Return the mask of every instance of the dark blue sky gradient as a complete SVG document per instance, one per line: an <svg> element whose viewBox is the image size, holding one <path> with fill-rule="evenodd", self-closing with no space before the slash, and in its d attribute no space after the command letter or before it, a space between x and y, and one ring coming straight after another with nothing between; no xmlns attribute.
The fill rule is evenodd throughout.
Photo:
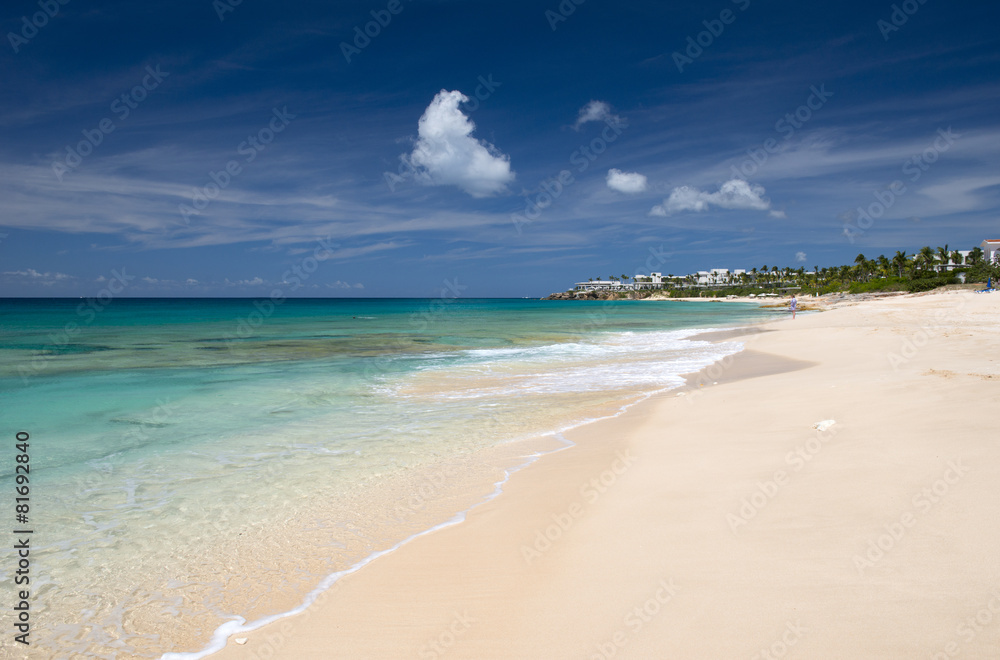
<svg viewBox="0 0 1000 660"><path fill-rule="evenodd" d="M894 3L731 2L583 2L553 31L545 14L560 3L399 0L400 10L348 64L339 46L390 3L244 0L220 19L212 2L88 2L72 0L14 52L23 17L41 12L37 1L11 0L0 9L0 296L94 296L113 269L135 275L124 296L262 296L276 290L295 296L436 296L446 280L462 284L464 297L537 296L564 289L578 279L643 271L652 252L665 255L654 270L678 274L715 267L828 266L930 244L965 250L1000 234L1000 9L992 2L926 0L886 39L878 21L890 21ZM499 193L475 197L462 186L461 161L448 172L386 183L418 139L418 121L442 89L474 96L478 86L484 98L459 106L475 125L473 137L508 159L515 178ZM217 198L188 219L179 211L232 160L241 168ZM528 225L511 221L564 169L574 180ZM680 72L673 58L727 9L734 19ZM115 128L60 180L53 168L106 118ZM148 77L147 67L169 74L124 118L113 103ZM575 124L589 102L600 101L622 122L613 142L602 142L603 121ZM322 238L334 245L300 288L281 276L312 254ZM807 102L814 87L832 93L798 128L778 130L775 123ZM283 109L295 117L262 150L239 151ZM647 186L637 193L612 190L605 181L611 168L646 176ZM871 224L857 217L895 180L906 186ZM720 203L718 192L741 166L751 198ZM932 158L913 180L906 160L922 153ZM594 144L607 148L592 159L579 155ZM747 150L766 158L753 165ZM949 127L957 138L938 140ZM775 152L759 151L771 139Z"/></svg>

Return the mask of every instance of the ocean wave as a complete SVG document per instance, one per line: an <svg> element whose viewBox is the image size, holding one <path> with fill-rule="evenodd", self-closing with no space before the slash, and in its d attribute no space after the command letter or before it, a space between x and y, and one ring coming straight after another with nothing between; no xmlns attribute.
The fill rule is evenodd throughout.
<svg viewBox="0 0 1000 660"><path fill-rule="evenodd" d="M711 329L684 330L641 332L620 332L599 336L588 342L576 342L520 348L480 349L464 351L464 359L444 364L432 364L400 381L378 384L378 390L383 396L424 397L441 400L490 399L508 396L564 394L623 390L646 392L677 387L684 383L683 375L696 372L742 349L742 342L711 343L690 338Z"/></svg>

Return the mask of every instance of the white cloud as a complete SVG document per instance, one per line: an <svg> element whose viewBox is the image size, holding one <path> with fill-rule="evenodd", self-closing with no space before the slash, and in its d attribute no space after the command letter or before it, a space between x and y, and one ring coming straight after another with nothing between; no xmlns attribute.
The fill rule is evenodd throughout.
<svg viewBox="0 0 1000 660"><path fill-rule="evenodd" d="M189 285L194 285L198 284L198 280L197 280L193 278L189 278L184 282Z"/></svg>
<svg viewBox="0 0 1000 660"><path fill-rule="evenodd" d="M580 109L577 120L574 125L574 130L579 130L583 124L596 121L601 122L608 122L614 124L621 124L622 120L619 116L612 114L610 106L606 102L593 100Z"/></svg>
<svg viewBox="0 0 1000 660"><path fill-rule="evenodd" d="M717 192L710 193L686 186L674 188L670 195L662 205L653 206L649 215L664 216L683 211L703 212L714 206L725 209L737 209L766 210L770 208L770 201L763 197L766 191L763 187L757 184L750 184L742 179L734 179L724 182Z"/></svg>
<svg viewBox="0 0 1000 660"><path fill-rule="evenodd" d="M363 283L358 283L352 284L338 280L332 283L327 283L325 286L332 289L363 289L364 287Z"/></svg>
<svg viewBox="0 0 1000 660"><path fill-rule="evenodd" d="M50 285L63 280L71 279L71 276L63 273L55 272L45 272L43 273L29 267L28 269L15 271L4 271L2 275L33 280L44 285Z"/></svg>
<svg viewBox="0 0 1000 660"><path fill-rule="evenodd" d="M608 171L607 180L607 186L612 189L624 193L637 193L647 191L648 184L646 176L638 173L629 173L613 168Z"/></svg>
<svg viewBox="0 0 1000 660"><path fill-rule="evenodd" d="M799 251L800 252L796 252L795 258L796 262L804 262L807 260L807 256L805 252Z"/></svg>
<svg viewBox="0 0 1000 660"><path fill-rule="evenodd" d="M497 150L491 143L471 137L476 125L459 109L459 103L469 101L468 97L457 91L442 90L434 98L418 122L418 139L411 154L400 157L415 169L415 180L428 185L455 185L474 197L485 197L504 192L507 184L514 180L515 175L510 169L509 157Z"/></svg>
<svg viewBox="0 0 1000 660"><path fill-rule="evenodd" d="M780 219L784 219L788 217L785 212L781 210L769 210L769 216L775 218Z"/></svg>
<svg viewBox="0 0 1000 660"><path fill-rule="evenodd" d="M227 286L259 286L265 283L265 282L261 277L257 276L252 279L248 280L247 279L232 281L225 277L224 284Z"/></svg>

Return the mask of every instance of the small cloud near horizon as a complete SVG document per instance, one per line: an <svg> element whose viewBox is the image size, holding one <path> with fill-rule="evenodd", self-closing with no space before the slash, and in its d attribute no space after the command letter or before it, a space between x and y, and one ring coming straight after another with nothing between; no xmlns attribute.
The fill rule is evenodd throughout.
<svg viewBox="0 0 1000 660"><path fill-rule="evenodd" d="M58 272L40 272L32 268L28 268L24 270L10 271L5 271L1 273L3 276L36 282L46 286L67 280L73 279L73 277L64 273Z"/></svg>

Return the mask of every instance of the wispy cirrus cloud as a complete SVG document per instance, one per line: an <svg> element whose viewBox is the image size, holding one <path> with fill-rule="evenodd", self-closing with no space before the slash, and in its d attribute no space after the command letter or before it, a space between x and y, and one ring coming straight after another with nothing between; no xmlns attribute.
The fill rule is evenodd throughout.
<svg viewBox="0 0 1000 660"><path fill-rule="evenodd" d="M59 272L41 272L32 268L28 268L22 270L4 271L0 274L6 278L11 278L38 284L49 286L69 280L74 279L72 276Z"/></svg>

